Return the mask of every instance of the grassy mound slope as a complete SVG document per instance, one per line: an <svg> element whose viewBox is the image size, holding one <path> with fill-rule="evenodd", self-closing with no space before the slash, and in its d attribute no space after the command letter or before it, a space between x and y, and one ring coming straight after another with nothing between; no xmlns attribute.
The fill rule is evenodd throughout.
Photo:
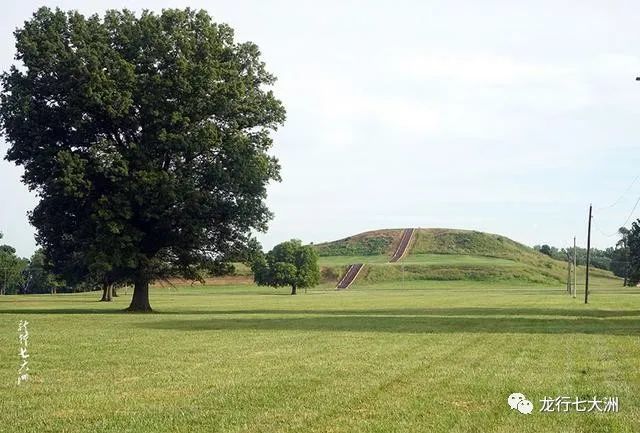
<svg viewBox="0 0 640 433"><path fill-rule="evenodd" d="M401 236L402 229L370 231L336 241L315 245L320 257L320 264L323 269L323 281L329 282L339 278L350 263L363 263L367 264L356 284L373 284L390 281L433 280L453 281L458 280L481 281L513 281L549 285L563 284L566 280L567 271L566 263L555 260L536 251L531 248L500 235L467 230L445 229L418 229L408 255L401 262L390 264L388 260ZM604 278L616 279L608 272L594 269L592 274Z"/></svg>
<svg viewBox="0 0 640 433"><path fill-rule="evenodd" d="M323 243L315 245L316 250L321 257L336 256L378 256L391 255L398 243L402 233L402 229L389 229L385 230L378 230L366 232L335 241Z"/></svg>

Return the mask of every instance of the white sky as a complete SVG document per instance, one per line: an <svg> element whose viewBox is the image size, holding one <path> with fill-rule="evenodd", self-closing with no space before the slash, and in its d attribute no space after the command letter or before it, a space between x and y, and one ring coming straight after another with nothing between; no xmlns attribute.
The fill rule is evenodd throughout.
<svg viewBox="0 0 640 433"><path fill-rule="evenodd" d="M454 227L499 233L526 244L547 243L563 247L576 235L580 244L586 244L587 207L591 201L596 209L615 202L639 173L640 84L633 79L640 74L640 5L631 1L390 1L386 2L326 1L84 1L22 1L4 9L0 19L0 66L4 71L13 60L14 41L11 33L41 4L92 13L109 8L152 9L187 6L206 9L219 21L235 27L237 40L252 40L260 46L269 70L279 78L275 91L287 107L288 119L276 136L274 151L281 161L283 182L270 187L269 206L276 215L267 234L260 237L266 248L289 238L299 238L306 242L332 240L369 229L400 227ZM0 164L0 230L21 255L28 256L36 246L25 214L37 201L20 182L20 170L3 160ZM593 244L598 247L612 246L616 238L602 235L612 233L624 222L640 193L640 180L633 185L615 207L594 212ZM6 144L0 141L0 155L5 153Z"/></svg>

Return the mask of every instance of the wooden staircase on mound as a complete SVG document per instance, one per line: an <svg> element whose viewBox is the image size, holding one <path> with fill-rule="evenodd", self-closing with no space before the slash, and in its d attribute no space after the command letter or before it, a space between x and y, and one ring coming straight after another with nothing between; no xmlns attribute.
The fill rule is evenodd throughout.
<svg viewBox="0 0 640 433"><path fill-rule="evenodd" d="M414 228L407 228L409 229L404 229L399 244L389 262L396 262L402 258L407 253L408 247L414 234L415 230Z"/></svg>
<svg viewBox="0 0 640 433"><path fill-rule="evenodd" d="M389 262L396 262L405 256L415 231L414 227L403 230L399 244ZM342 290L346 289L354 282L364 265L361 262L356 264L351 264L342 278L338 283L336 287L337 290Z"/></svg>
<svg viewBox="0 0 640 433"><path fill-rule="evenodd" d="M362 262L357 264L351 264L347 270L345 274L339 282L335 290L340 290L347 289L353 282L361 271L363 267Z"/></svg>

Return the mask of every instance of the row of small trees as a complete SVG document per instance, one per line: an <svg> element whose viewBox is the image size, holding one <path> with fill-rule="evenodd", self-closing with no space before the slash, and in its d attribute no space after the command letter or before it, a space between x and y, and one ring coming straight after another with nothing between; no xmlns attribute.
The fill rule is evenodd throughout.
<svg viewBox="0 0 640 433"><path fill-rule="evenodd" d="M590 265L596 268L607 270L611 270L610 266L612 261L615 249L613 246L606 249L591 248L590 257ZM569 246L562 248L551 246L547 244L535 245L534 249L557 260L566 261L568 253L573 258L573 246ZM576 257L578 265L586 265L586 248L578 247L576 249Z"/></svg>

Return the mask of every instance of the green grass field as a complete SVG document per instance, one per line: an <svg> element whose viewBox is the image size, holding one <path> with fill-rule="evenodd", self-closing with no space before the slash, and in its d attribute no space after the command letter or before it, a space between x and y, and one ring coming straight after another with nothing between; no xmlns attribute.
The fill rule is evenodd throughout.
<svg viewBox="0 0 640 433"><path fill-rule="evenodd" d="M130 301L124 294L111 304L99 303L97 293L48 296L0 296L0 392L1 398L0 432L506 432L640 432L640 289L613 286L614 280L595 277L590 305L566 295L562 288L509 282L435 281L388 282L336 292L328 286L292 297L282 290L244 286L198 287L152 290L152 301L156 314L128 314L120 312ZM540 401L545 395L574 397L617 396L621 400L619 413L540 413ZM17 323L22 319L29 320L31 381L16 386L18 359ZM523 392L534 404L534 413L528 416L509 409L505 400L511 392Z"/></svg>

